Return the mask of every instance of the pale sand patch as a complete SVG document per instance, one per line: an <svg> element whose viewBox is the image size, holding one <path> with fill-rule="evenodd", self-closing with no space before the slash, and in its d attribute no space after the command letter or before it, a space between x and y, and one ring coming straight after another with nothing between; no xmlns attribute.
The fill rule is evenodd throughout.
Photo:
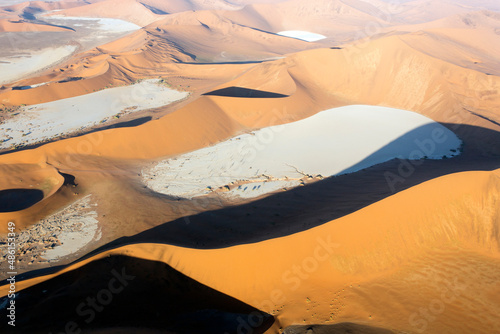
<svg viewBox="0 0 500 334"><path fill-rule="evenodd" d="M436 159L458 155L461 142L453 133L441 125L422 115L408 111L383 107L369 106L347 106L324 111L306 119L280 126L274 126L232 138L224 142L160 162L151 168L143 170L143 180L148 187L156 192L174 196L190 198L207 194L222 187L226 196L232 195L248 198L279 189L284 181L292 182L296 185L307 179L318 178L354 172L395 158L414 159ZM240 184L261 182L266 184L257 191L241 191ZM440 134L440 142L434 141L435 131ZM272 182L280 182L273 186Z"/></svg>
<svg viewBox="0 0 500 334"><path fill-rule="evenodd" d="M53 221L58 220L65 222L64 227L57 236L61 244L47 251L41 256L50 262L77 252L93 241L98 241L101 237L101 233L98 227L97 212L91 209L97 205L91 203L89 195L61 211L45 220Z"/></svg>
<svg viewBox="0 0 500 334"><path fill-rule="evenodd" d="M285 31L279 32L276 34L283 36L297 39L309 42L313 42L321 40L327 38L326 36L306 31L292 30L288 31Z"/></svg>
<svg viewBox="0 0 500 334"><path fill-rule="evenodd" d="M77 46L69 45L53 48L46 48L39 51L34 51L27 54L15 57L5 57L0 59L0 84L4 84L16 81L36 72L52 66L56 64L73 53L76 49Z"/></svg>
<svg viewBox="0 0 500 334"><path fill-rule="evenodd" d="M158 80L146 80L134 85L112 88L89 94L21 108L18 114L10 118L0 125L0 149L19 147L30 145L42 142L67 134L90 128L111 119L115 116L148 109L161 107L182 99L186 97L188 93L170 89L164 85L160 84Z"/></svg>
<svg viewBox="0 0 500 334"><path fill-rule="evenodd" d="M71 255L77 252L93 241L98 241L101 237L101 233L98 225L97 214L95 210L96 204L92 203L91 194L66 207L58 212L19 232L17 236L17 248L16 259L24 263L31 264L38 262L51 262L65 256ZM0 238L0 251L5 261L7 254L7 247L6 238Z"/></svg>
<svg viewBox="0 0 500 334"><path fill-rule="evenodd" d="M63 21L86 21L92 24L97 25L97 28L104 32L111 32L109 33L117 32L121 32L134 31L142 28L140 26L130 22L118 19L108 18L77 17L56 15L51 16L43 16L43 19L49 22L52 20ZM84 26L84 23L77 23L76 25ZM56 21L51 23L57 23ZM61 24L61 22L58 23Z"/></svg>

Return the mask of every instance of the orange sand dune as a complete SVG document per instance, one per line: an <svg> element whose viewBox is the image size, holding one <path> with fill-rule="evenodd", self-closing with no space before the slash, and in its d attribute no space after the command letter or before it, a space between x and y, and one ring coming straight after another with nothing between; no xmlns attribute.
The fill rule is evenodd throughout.
<svg viewBox="0 0 500 334"><path fill-rule="evenodd" d="M64 178L57 170L57 169L42 162L38 164L29 164L17 165L2 164L0 167L2 178L0 181L0 189L6 191L14 189L37 190L42 192L42 198L29 208L14 213L10 212L4 213L0 211L0 221L2 224L2 233L6 233L7 221L19 221L18 229L25 228L28 224L32 223L33 219L40 218L40 212L44 207L52 205L46 203L51 201L53 196L59 191L63 184Z"/></svg>
<svg viewBox="0 0 500 334"><path fill-rule="evenodd" d="M236 23L276 33L285 30L303 30L321 34L331 37L335 37L335 40L345 42L354 38L355 33L370 22L371 24L388 25L383 19L370 14L373 10L373 6L365 2L359 1L353 1L350 3L345 1L307 0L291 0L274 4L262 3L247 6L239 11L227 12L223 14Z"/></svg>
<svg viewBox="0 0 500 334"><path fill-rule="evenodd" d="M480 11L450 17L425 24L398 27L398 30L416 32L400 36L404 41L421 52L457 65L467 68L478 70L482 72L497 75L500 73L498 59L496 56L500 51L500 36L497 28L500 24L500 15L490 11Z"/></svg>
<svg viewBox="0 0 500 334"><path fill-rule="evenodd" d="M35 104L53 101L58 99L72 97L87 94L109 86L116 86L132 84L137 80L149 77L156 78L160 76L166 78L171 84L184 90L205 92L224 82L230 80L255 64L239 64L228 66L221 64L208 65L182 64L172 63L162 64L161 68L143 69L134 69L126 58L116 62L112 55L100 54L94 57L83 59L76 64L69 65L62 71L55 71L50 74L35 78L23 80L16 83L16 86L26 86L49 82L49 84L26 90L10 90L0 91L0 103L7 105ZM79 81L71 78L81 78Z"/></svg>
<svg viewBox="0 0 500 334"><path fill-rule="evenodd" d="M300 324L354 322L406 332L453 333L483 333L499 331L498 323L499 306L497 299L500 257L499 211L500 187L500 169L493 172L468 172L450 175L427 182L381 201L352 214L307 231L281 238L227 248L210 250L197 250L158 244L140 244L125 246L102 253L70 266L55 274L35 278L17 283L17 288L21 290L111 255L123 255L164 262L199 282L275 316L276 323L268 333L277 333L279 327ZM6 295L8 287L2 286L0 294Z"/></svg>
<svg viewBox="0 0 500 334"><path fill-rule="evenodd" d="M248 99L214 96L203 97L181 109L160 119L135 128L119 129L103 132L103 143L92 150L92 155L121 158L155 158L184 152L205 146L225 139L249 128L272 125L304 118L327 108L354 103L389 106L419 112L439 122L474 125L497 130L497 115L488 111L498 109L498 94L499 78L455 66L420 53L409 47L396 36L375 41L363 47L353 47L340 50L323 49L301 52L283 60L256 65L252 71L271 69L277 70L277 82L274 91L289 94L293 92L289 97L274 99ZM5 156L0 160L24 162L36 159L39 155L52 157L61 164L69 147L76 153L76 147L88 139L84 136L47 145L30 152L19 152ZM499 152L498 143L488 141L488 138L476 138L475 148L487 152ZM251 78L244 75L228 85L232 86L240 84L247 88L259 88L249 85ZM475 137L470 133L463 133L456 129L464 140ZM153 139L147 133L159 133ZM176 138L187 138L181 144ZM74 82L75 86L84 82Z"/></svg>
<svg viewBox="0 0 500 334"><path fill-rule="evenodd" d="M243 26L235 24L220 14L209 11L189 12L176 14L169 17L148 27L148 31L154 36L156 40L165 39L177 45L181 50L196 55L197 62L222 62L259 60L317 47L315 44L297 40L292 40Z"/></svg>
<svg viewBox="0 0 500 334"><path fill-rule="evenodd" d="M493 131L487 135L476 129L483 128L498 131L499 86L500 78L462 68L424 54L410 47L396 35L361 45L356 45L342 49L320 49L301 52L279 60L258 64L201 66L207 71L202 73L205 92L211 87L208 80L215 72L221 81L212 90L230 87L243 87L249 89L270 91L286 96L277 98L252 98L209 95L203 96L160 118L135 127L114 129L50 143L32 150L12 153L0 157L0 162L6 164L30 164L42 160L48 162L63 172L82 177L79 170L92 159L97 166L111 159L156 159L188 152L217 143L239 134L262 127L286 123L302 119L329 108L350 104L382 105L419 112L439 122L455 124L450 127L464 142L468 150L481 154L498 155L500 151L499 143ZM76 93L107 85L111 77L129 81L144 69L139 70L141 62L137 56L118 60L99 60L111 63L106 74L83 80L44 86L24 91L6 91L3 96L11 94L21 101L28 91L34 97L50 91L51 97L64 97L68 90L74 89ZM200 65L172 65L163 67L166 75L171 68L175 71L171 78L184 82L185 78L200 70ZM30 219L21 214L22 225L30 225ZM260 80L253 78L265 74Z"/></svg>
<svg viewBox="0 0 500 334"><path fill-rule="evenodd" d="M140 178L143 167L162 159L203 148L256 129L303 119L325 109L352 104L378 105L416 111L446 125L464 142L465 153L456 168L490 169L500 157L500 79L498 71L498 14L486 11L474 12L469 0L461 0L461 4L423 0L404 2L392 16L382 15L388 4L384 1L328 0L296 0L268 3L217 1L104 0L49 3L33 2L10 6L14 18L37 8L44 10L64 9L53 14L120 18L145 27L125 37L75 56L62 65L39 76L14 83L0 89L0 103L7 105L33 104L91 93L109 86L128 85L139 79L163 77L172 87L192 92L191 98L175 106L165 106L133 116L145 121L56 141L35 148L0 155L0 195L7 199L12 189L35 192L37 203L12 213L0 213L0 233L5 234L8 221L14 220L19 231L81 198L92 195L96 204L96 224L102 231L102 239L58 262L64 265L91 249L123 236L137 236L120 240L52 274L30 273L15 285L21 296L29 296L25 288L48 282L53 278L80 277L81 282L99 280L91 266L117 257L148 260L175 270L198 283L274 316L275 323L266 333L282 333L287 326L298 325L354 323L364 328L377 328L404 333L500 333L500 282L500 170L462 172L418 183L454 170L450 167L410 180L415 186L391 196L385 185L374 184L367 200L354 203L335 202L341 214L323 219L322 212L331 202L313 203L306 223L301 215L283 217L304 224L278 236L266 230L257 242L217 249L193 249L166 244L160 232L154 241L141 239L141 232L164 231L152 228L181 217L235 203L215 203L216 193L208 195L208 205L162 197L146 188ZM296 28L329 36L321 44L305 42L271 34ZM217 226L212 233L223 239L234 234L229 223ZM369 22L381 28L374 38L363 38ZM180 227L180 240L205 231ZM8 286L0 286L0 297L8 294ZM47 267L49 263L33 263L36 269ZM384 174L385 165L370 172ZM270 197L261 199L260 206L265 207ZM228 220L240 223L237 213ZM68 320L74 316L74 310L68 308ZM149 212L133 209L146 206ZM317 330L306 327L299 333ZM207 8L218 9L214 11L195 11ZM131 261L140 268L142 261ZM68 286L79 286L69 279Z"/></svg>
<svg viewBox="0 0 500 334"><path fill-rule="evenodd" d="M49 197L55 193L62 185L64 179L57 171L54 167L42 163L35 165L14 166L6 165L2 165L1 167L3 175L8 175L8 177L3 177L0 181L0 189L29 188L38 188L44 192L44 197Z"/></svg>
<svg viewBox="0 0 500 334"><path fill-rule="evenodd" d="M171 76L172 71L177 72L178 66L172 66L171 63L188 62L226 62L256 60L279 56L313 47L314 44L265 33L232 24L223 18L208 12L191 13L153 24L145 30L140 30L121 39L76 56L63 67L52 71L49 75L16 83L17 87L39 83L65 81L75 78L89 79L66 83L58 88L51 86L42 86L28 92L7 90L0 93L0 102L7 105L20 104L31 104L50 101L54 99L79 95L110 85L131 83L137 79L146 77ZM243 65L219 66L217 72L232 73L240 66L244 69L252 65ZM187 78L199 76L195 70L182 76ZM167 23L176 20L181 17L183 21L177 25ZM249 44L253 52L247 52ZM233 77L237 74L229 74Z"/></svg>

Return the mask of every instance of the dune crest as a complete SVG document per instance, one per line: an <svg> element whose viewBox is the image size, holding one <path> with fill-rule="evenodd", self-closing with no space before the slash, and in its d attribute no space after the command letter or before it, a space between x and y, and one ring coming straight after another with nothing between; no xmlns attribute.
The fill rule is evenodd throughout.
<svg viewBox="0 0 500 334"><path fill-rule="evenodd" d="M500 58L500 5L494 0L418 0L393 2L386 0L115 0L0 1L0 260L0 307L12 321L0 321L0 332L13 333L11 325L17 311L17 332L170 333L243 334L379 333L480 334L500 333ZM8 239L15 228L15 247Z"/></svg>
<svg viewBox="0 0 500 334"><path fill-rule="evenodd" d="M420 319L418 306L429 307L429 300L441 300L441 284L445 284L453 295L475 301L485 297L489 304L475 303L466 308L477 310L467 315L468 327L464 329L453 320L460 312L457 308L448 306L440 314L440 321L426 322L427 328L433 332L451 328L458 333L465 333L469 327L482 332L497 326L492 320L497 309L493 305L495 285L480 282L474 278L486 272L497 273L500 260L500 236L498 232L500 177L499 170L493 172L466 172L438 178L372 205L355 213L310 230L286 237L257 243L213 250L196 250L158 244L137 244L110 250L70 266L55 274L19 282L19 287L23 289L110 255L123 255L161 261L206 285L274 315L280 326L285 327L298 323L331 323L355 321L369 322L374 326L395 328L401 331L416 330L418 325L407 319ZM468 268L479 271L469 278L460 274ZM303 312L309 306L315 305L315 312ZM419 284L421 295L412 288L415 284ZM380 299L389 300L384 304L371 302ZM388 289L397 291L395 295L388 295ZM245 285L252 280L252 289ZM395 312L401 315L396 318L391 315ZM410 282L402 285L400 279ZM480 269L478 260L485 266ZM3 296L6 290L2 287Z"/></svg>

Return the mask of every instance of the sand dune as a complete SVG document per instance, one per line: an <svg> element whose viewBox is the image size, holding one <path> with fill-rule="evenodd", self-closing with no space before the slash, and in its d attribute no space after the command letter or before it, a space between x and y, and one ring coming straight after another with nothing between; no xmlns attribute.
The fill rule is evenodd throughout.
<svg viewBox="0 0 500 334"><path fill-rule="evenodd" d="M468 333L473 327L478 332L487 332L498 327L495 317L499 305L494 302L498 286L487 278L498 275L499 252L498 217L498 196L489 196L500 192L499 170L495 172L473 172L451 175L428 182L382 201L353 214L313 229L287 237L258 243L214 250L195 250L157 244L142 244L126 246L102 253L73 265L55 274L18 282L19 289L23 289L69 272L98 259L114 254L164 261L181 272L215 289L255 306L275 316L274 330L294 324L361 322L380 327L412 332L424 328L431 332L452 330L457 333ZM426 319L418 309L436 309L438 303L439 307L439 321ZM467 317L467 327L455 321L456 317ZM7 289L2 286L2 296ZM246 282L252 282L250 289ZM443 297L444 288L447 294Z"/></svg>
<svg viewBox="0 0 500 334"><path fill-rule="evenodd" d="M310 48L311 46L299 41L293 42L275 35L244 26L237 25L218 13L203 11L204 12L184 13L173 15L148 27L148 30L153 37L153 43L160 44L160 40L166 40L175 45L179 50L194 56L192 61L203 62L258 61ZM197 36L196 40L193 38L189 36ZM210 39L210 43L205 42Z"/></svg>
<svg viewBox="0 0 500 334"><path fill-rule="evenodd" d="M48 17L44 16L46 10L57 8L72 8L79 3L67 3L63 1L59 6L43 6L44 2L24 8L8 8L3 11L8 13L8 17L23 16L26 11L30 12L28 19L20 19L16 20L10 19L0 20L0 29L10 33L1 36L1 42L6 44L0 53L0 64L3 75L0 79L0 84L8 84L50 68L58 64L77 51L81 51L111 41L141 27L122 20L106 18L64 17L58 16ZM45 32L55 32L49 35Z"/></svg>
<svg viewBox="0 0 500 334"><path fill-rule="evenodd" d="M238 11L228 12L224 15L236 23L276 33L283 31L294 30L309 31L329 37L331 41L338 44L358 39L360 35L364 36L359 27L363 27L369 24L385 26L390 24L383 15L374 16L371 10L373 6L366 2L360 1L335 1L315 0L309 1L303 0L282 1L276 4L262 3L250 5Z"/></svg>
<svg viewBox="0 0 500 334"><path fill-rule="evenodd" d="M154 122L147 123L136 128L114 130L103 133L103 143L92 150L92 155L128 158L158 158L187 152L220 142L248 129L255 129L299 120L329 107L357 103L376 105L387 105L420 113L436 121L475 125L494 129L496 125L477 114L488 117L487 110L494 110L497 104L495 89L498 85L498 77L490 76L448 64L417 52L394 36L373 42L362 49L329 50L324 49L302 52L285 59L263 64L242 67L247 69L242 75L220 87L240 86L258 89L262 87L278 87L273 91L291 96L285 98L273 99L260 98L254 99L231 98L215 96L204 96L192 103ZM33 160L40 155L61 156L68 152L68 146L75 153L79 144L88 139L84 136L44 146L28 154L20 152L4 157L5 161ZM495 140L476 135L465 128L456 127L459 137L475 150L494 152L500 148ZM379 85L372 91L373 84L387 78L385 73L393 71L385 85ZM266 73L261 80L252 79L258 73ZM471 99L481 95L490 92L490 94L473 100L475 105L470 105ZM153 139L146 133L160 133ZM278 80L271 83L267 78L272 77ZM48 86L35 88L42 91ZM352 76L353 72L365 75ZM180 143L176 138L186 138ZM128 144L133 137L133 145ZM328 78L336 78L334 82Z"/></svg>
<svg viewBox="0 0 500 334"><path fill-rule="evenodd" d="M499 24L500 17L497 13L490 11L476 11L457 15L453 15L445 18L423 24L419 24L398 26L397 29L408 33L401 36L402 40L421 52L457 65L466 68L478 70L485 73L498 75L498 63L495 56L499 51L496 47L497 43L492 42L500 38L496 30ZM392 27L385 30L388 31L395 29Z"/></svg>
<svg viewBox="0 0 500 334"><path fill-rule="evenodd" d="M451 131L423 116L403 110L365 106L349 106L321 112L309 118L282 126L269 127L237 137L210 147L164 161L143 173L144 182L155 191L177 197L191 197L203 195L219 189L230 191L223 196L238 196L243 193L245 197L257 197L265 193L265 188L270 187L270 191L298 186L306 180L317 176L324 177L346 173L351 173L370 166L396 158L407 159L437 159L458 155L461 142Z"/></svg>
<svg viewBox="0 0 500 334"><path fill-rule="evenodd" d="M384 0L287 0L283 1L225 0L66 0L23 2L0 8L1 77L0 146L0 155L0 277L7 278L7 222L15 222L18 235L16 297L18 329L26 333L68 332L117 333L395 333L499 333L500 199L500 77L498 71L498 4L491 0L419 0L394 3ZM0 310L8 307L9 282L0 283ZM103 308L100 312L86 304L94 298ZM82 306L96 317L90 321L82 316ZM0 332L13 332L4 320ZM326 38L310 42L313 33Z"/></svg>

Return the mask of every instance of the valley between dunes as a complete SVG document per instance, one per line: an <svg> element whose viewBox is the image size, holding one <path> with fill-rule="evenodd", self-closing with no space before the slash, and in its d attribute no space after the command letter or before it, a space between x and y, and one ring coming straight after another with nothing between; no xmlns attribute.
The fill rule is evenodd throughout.
<svg viewBox="0 0 500 334"><path fill-rule="evenodd" d="M0 278L1 333L432 333L500 333L500 66L497 55L500 38L500 9L494 1L410 1L394 5L381 0L189 1L64 0L55 2L34 1L0 5L0 41L7 46L0 53ZM16 249L9 259L8 237L15 223ZM16 328L7 322L13 300ZM15 275L15 295L9 279Z"/></svg>

